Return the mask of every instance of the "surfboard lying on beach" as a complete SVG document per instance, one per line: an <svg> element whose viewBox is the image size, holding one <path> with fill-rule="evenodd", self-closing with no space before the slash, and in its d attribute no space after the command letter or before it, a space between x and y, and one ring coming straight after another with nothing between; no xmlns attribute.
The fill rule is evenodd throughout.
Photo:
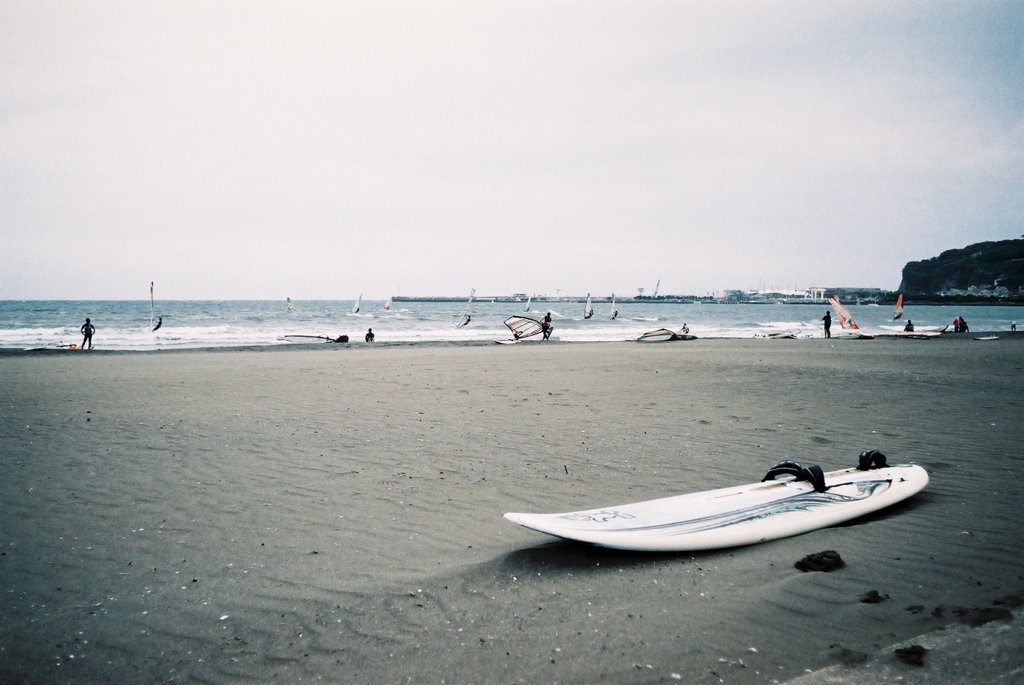
<svg viewBox="0 0 1024 685"><path fill-rule="evenodd" d="M349 336L343 335L333 338L329 336L311 335L290 334L284 335L281 339L289 342L298 343L326 342L329 343L345 343L349 342Z"/></svg>
<svg viewBox="0 0 1024 685"><path fill-rule="evenodd" d="M869 454L867 468L851 468L823 473L818 466L803 467L792 461L781 462L772 468L761 482L633 503L572 512L550 514L506 513L504 518L530 529L559 537L617 549L640 551L694 551L746 545L787 537L834 525L887 507L910 497L924 488L929 480L927 472L918 465L885 465L885 457L875 450L862 452L861 463Z"/></svg>

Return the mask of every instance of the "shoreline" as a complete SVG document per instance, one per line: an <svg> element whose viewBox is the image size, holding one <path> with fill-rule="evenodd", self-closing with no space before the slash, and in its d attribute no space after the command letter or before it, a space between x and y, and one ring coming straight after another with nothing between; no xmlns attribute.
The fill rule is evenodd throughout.
<svg viewBox="0 0 1024 685"><path fill-rule="evenodd" d="M352 354L324 355L314 346L107 352L66 360L58 353L1 355L0 450L2 517L0 671L9 681L330 680L353 682L731 682L869 682L883 665L907 682L946 681L988 666L996 649L1004 674L1024 667L1019 645L1024 587L1017 564L1020 542L1020 373L1024 336L968 347L969 333L942 343L877 340L858 344L718 338L667 344L585 343L500 346L489 343L350 344ZM505 511L568 511L756 481L774 462L787 458L834 468L851 465L863 448L881 449L893 463L918 462L931 474L930 486L909 501L852 523L760 545L693 554L628 554L560 541L503 521ZM835 549L847 564L833 573L801 573L792 565L804 555ZM893 645L928 639L922 667L895 661Z"/></svg>
<svg viewBox="0 0 1024 685"><path fill-rule="evenodd" d="M370 343L355 340L345 343L280 343L261 345L233 345L194 347L169 347L154 349L103 349L102 345L90 350L53 348L0 348L0 358L27 355L64 355L76 352L88 352L101 355L122 354L162 354L204 352L261 352L385 348L457 348L492 347L499 339L461 341L441 340L413 341L392 341L382 340ZM766 336L748 337L701 336L691 340L674 341L661 343L644 343L643 346L698 344L702 341L772 341L792 344L796 342L854 342L865 343L875 340L924 340L899 335L895 332L873 333L871 338L861 339L844 337L842 331L836 331L830 340L821 336L771 339ZM944 341L974 341L978 338L995 336L1000 339L1024 338L1024 331L987 330L962 333L944 332L940 335L927 338L927 342ZM527 339L521 342L530 346L534 344L558 346L614 345L637 342L636 340L578 341L566 341L554 339L546 342Z"/></svg>

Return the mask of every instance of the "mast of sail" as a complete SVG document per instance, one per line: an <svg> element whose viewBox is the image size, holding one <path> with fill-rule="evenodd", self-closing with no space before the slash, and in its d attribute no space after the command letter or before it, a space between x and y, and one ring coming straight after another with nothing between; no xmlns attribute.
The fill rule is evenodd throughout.
<svg viewBox="0 0 1024 685"><path fill-rule="evenodd" d="M894 321L900 319L903 313L903 302L904 298L902 293L900 293L894 308L893 319Z"/></svg>
<svg viewBox="0 0 1024 685"><path fill-rule="evenodd" d="M154 283L155 282L151 281L150 289L151 301L151 310L149 323L150 325L150 329L153 330L154 324L154 315L155 311L154 296Z"/></svg>
<svg viewBox="0 0 1024 685"><path fill-rule="evenodd" d="M833 295L829 300L840 321L840 324L843 329L854 330L860 329L857 323L853 318L848 309Z"/></svg>

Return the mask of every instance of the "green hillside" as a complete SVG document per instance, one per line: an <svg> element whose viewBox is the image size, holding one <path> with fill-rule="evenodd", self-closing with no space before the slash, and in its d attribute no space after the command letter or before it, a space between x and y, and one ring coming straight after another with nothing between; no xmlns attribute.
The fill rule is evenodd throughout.
<svg viewBox="0 0 1024 685"><path fill-rule="evenodd" d="M948 250L933 258L907 263L903 269L900 290L905 293L930 295L942 293L972 292L996 294L1004 293L1003 286L1009 291L1008 295L1017 295L1024 284L1024 239L976 243L960 249Z"/></svg>

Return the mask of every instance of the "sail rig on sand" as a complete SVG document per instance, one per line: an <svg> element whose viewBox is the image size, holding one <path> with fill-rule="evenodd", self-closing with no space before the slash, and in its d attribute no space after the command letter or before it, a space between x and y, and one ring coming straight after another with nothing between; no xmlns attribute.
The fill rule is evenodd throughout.
<svg viewBox="0 0 1024 685"><path fill-rule="evenodd" d="M539 321L530 317L514 315L506 319L504 323L511 331L515 340L519 340L539 334L543 331L543 324Z"/></svg>

